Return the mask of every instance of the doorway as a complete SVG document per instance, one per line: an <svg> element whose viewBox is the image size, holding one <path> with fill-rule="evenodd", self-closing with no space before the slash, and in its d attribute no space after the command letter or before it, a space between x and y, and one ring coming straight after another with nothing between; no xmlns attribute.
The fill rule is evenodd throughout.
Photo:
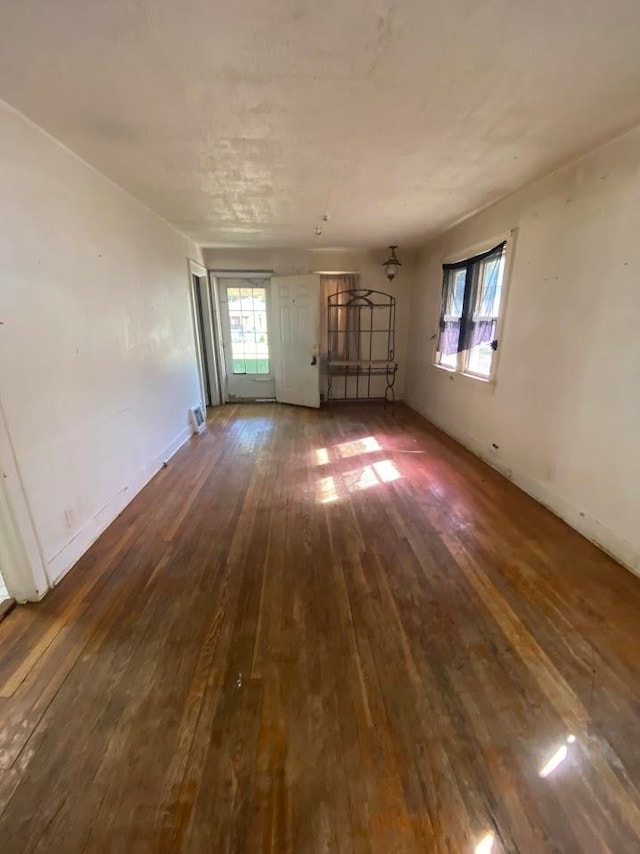
<svg viewBox="0 0 640 854"><path fill-rule="evenodd" d="M228 277L222 276L217 279L219 295L227 396L227 400L255 400L275 398L275 389L269 317L270 305L270 277Z"/></svg>
<svg viewBox="0 0 640 854"><path fill-rule="evenodd" d="M198 360L198 366L203 406L207 407L220 405L222 401L221 385L216 346L216 309L215 302L212 296L207 272L205 268L195 262L189 262L193 308L194 330Z"/></svg>
<svg viewBox="0 0 640 854"><path fill-rule="evenodd" d="M273 277L272 271L210 271L212 296L218 309L218 363L220 370L223 402L272 400L295 405L318 408L320 404L319 375L319 335L320 277L316 274L299 274Z"/></svg>

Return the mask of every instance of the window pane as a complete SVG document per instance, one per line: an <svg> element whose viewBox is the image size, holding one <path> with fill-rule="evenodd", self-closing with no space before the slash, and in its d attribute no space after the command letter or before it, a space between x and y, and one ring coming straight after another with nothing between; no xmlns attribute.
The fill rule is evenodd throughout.
<svg viewBox="0 0 640 854"><path fill-rule="evenodd" d="M457 351L451 354L439 353L439 359L438 364L442 366L454 369L457 367L457 360L458 356Z"/></svg>
<svg viewBox="0 0 640 854"><path fill-rule="evenodd" d="M467 366L467 370L472 373L488 378L490 376L493 352L489 343L486 342L473 346L469 351Z"/></svg>
<svg viewBox="0 0 640 854"><path fill-rule="evenodd" d="M266 289L262 287L227 288L228 306L233 368L233 372L239 374L270 374L270 368L267 323L267 312Z"/></svg>
<svg viewBox="0 0 640 854"><path fill-rule="evenodd" d="M466 370L483 377L490 377L494 351L491 344L495 339L501 299L505 255L504 250L499 255L488 258L478 264L478 278L471 320L469 339L469 351Z"/></svg>
<svg viewBox="0 0 640 854"><path fill-rule="evenodd" d="M444 274L443 301L440 326L440 334L438 346L438 365L454 369L457 367L458 353L466 280L466 268L451 270L446 270Z"/></svg>
<svg viewBox="0 0 640 854"><path fill-rule="evenodd" d="M453 271L452 298L447 310L450 316L460 318L462 315L464 300L464 295L466 280L466 269L462 269Z"/></svg>

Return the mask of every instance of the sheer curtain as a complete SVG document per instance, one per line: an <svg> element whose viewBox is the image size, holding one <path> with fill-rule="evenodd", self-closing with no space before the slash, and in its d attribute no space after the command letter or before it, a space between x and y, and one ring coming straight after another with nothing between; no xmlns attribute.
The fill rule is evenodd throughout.
<svg viewBox="0 0 640 854"><path fill-rule="evenodd" d="M438 349L444 356L450 356L458 352L460 338L467 270L463 269L446 270L444 274L442 308L440 324L440 337Z"/></svg>
<svg viewBox="0 0 640 854"><path fill-rule="evenodd" d="M323 350L325 362L329 351L333 360L347 361L351 356L352 360L358 351L358 337L360 331L357 327L358 319L358 312L349 312L345 309L340 309L332 314L332 328L330 333L328 327L328 298L341 292L340 303L346 303L350 298L350 292L359 289L359 276L355 274L342 274L338 275L321 275L323 306L322 310L323 326Z"/></svg>

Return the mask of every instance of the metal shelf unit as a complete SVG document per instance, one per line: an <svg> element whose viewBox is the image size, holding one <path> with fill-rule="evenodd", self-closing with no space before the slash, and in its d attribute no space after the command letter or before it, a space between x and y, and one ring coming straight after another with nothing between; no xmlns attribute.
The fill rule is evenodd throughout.
<svg viewBox="0 0 640 854"><path fill-rule="evenodd" d="M327 401L348 400L383 400L387 403L395 401L394 387L398 366L395 360L395 327L396 299L389 294L369 289L357 289L329 295L327 302L328 353L327 368ZM375 378L383 378L380 382Z"/></svg>

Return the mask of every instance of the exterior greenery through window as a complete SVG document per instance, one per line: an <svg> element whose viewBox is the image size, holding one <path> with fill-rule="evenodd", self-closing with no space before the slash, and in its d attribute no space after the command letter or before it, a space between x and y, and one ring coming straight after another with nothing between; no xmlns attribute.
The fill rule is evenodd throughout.
<svg viewBox="0 0 640 854"><path fill-rule="evenodd" d="M484 379L490 379L494 356L498 346L496 335L503 287L506 241L486 252L451 264L443 264L443 290L436 364L449 370L462 372Z"/></svg>
<svg viewBox="0 0 640 854"><path fill-rule="evenodd" d="M270 374L270 368L267 323L267 306L266 289L262 287L229 287L227 291L232 353L233 374Z"/></svg>

